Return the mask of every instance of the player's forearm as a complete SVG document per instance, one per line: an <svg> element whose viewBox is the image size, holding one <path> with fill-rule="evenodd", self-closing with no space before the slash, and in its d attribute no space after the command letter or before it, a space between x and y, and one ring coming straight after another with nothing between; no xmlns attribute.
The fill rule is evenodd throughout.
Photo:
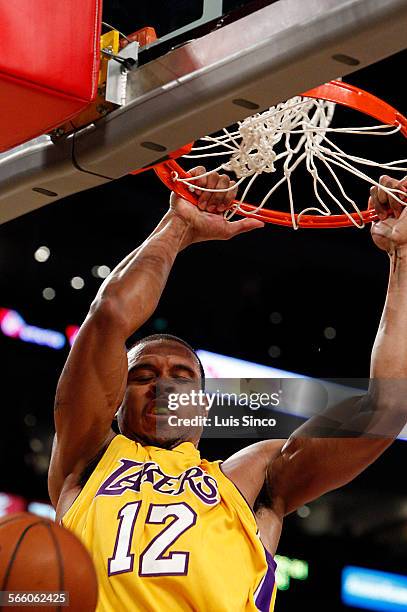
<svg viewBox="0 0 407 612"><path fill-rule="evenodd" d="M100 288L93 304L93 308L103 308L103 304L107 300L114 305L120 315L120 321L126 325L126 333L131 336L154 312L166 283L177 254L186 245L189 228L187 222L170 210L154 231L141 246L136 249L119 263Z"/></svg>
<svg viewBox="0 0 407 612"><path fill-rule="evenodd" d="M390 254L390 272L389 283L386 300L372 353L369 390L363 401L364 407L364 418L368 421L369 431L382 437L391 438L397 436L407 422L407 248L403 247L396 250Z"/></svg>
<svg viewBox="0 0 407 612"><path fill-rule="evenodd" d="M371 374L371 379L407 379L407 247L396 249L390 256L390 273L388 290L384 308L372 353Z"/></svg>

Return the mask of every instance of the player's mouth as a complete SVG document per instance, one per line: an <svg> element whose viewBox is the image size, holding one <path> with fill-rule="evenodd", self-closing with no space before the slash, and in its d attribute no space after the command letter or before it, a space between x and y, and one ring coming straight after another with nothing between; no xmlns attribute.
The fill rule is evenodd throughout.
<svg viewBox="0 0 407 612"><path fill-rule="evenodd" d="M169 411L168 407L160 406L156 406L151 409L150 413L156 415L162 416L170 414L170 409Z"/></svg>
<svg viewBox="0 0 407 612"><path fill-rule="evenodd" d="M171 414L171 411L168 406L168 397L159 397L149 402L146 408L146 415L149 416L159 417L161 416L165 417Z"/></svg>

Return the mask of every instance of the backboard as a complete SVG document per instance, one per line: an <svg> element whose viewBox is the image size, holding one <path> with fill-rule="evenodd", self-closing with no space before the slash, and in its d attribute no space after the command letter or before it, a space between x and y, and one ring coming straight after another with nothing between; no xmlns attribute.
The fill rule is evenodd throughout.
<svg viewBox="0 0 407 612"><path fill-rule="evenodd" d="M96 123L54 142L47 136L0 155L0 223L75 192L116 179L132 171L152 164L186 143L233 123L301 92L374 63L405 48L405 33L407 29L407 4L404 0L280 0L222 1L207 0L195 3L181 2L168 11L168 22L157 42L139 50L139 65L128 73L124 104ZM141 26L154 24L127 24L127 34ZM162 19L167 2L161 2L161 12L155 12ZM178 22L171 20L172 13L177 14ZM122 29L125 23L111 24Z"/></svg>

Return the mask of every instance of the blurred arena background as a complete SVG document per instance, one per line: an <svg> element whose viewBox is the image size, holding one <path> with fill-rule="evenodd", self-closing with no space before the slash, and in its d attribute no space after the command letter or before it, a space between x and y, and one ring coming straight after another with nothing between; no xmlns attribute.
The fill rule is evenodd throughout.
<svg viewBox="0 0 407 612"><path fill-rule="evenodd" d="M388 261L370 241L369 230L291 230L270 225L260 232L242 236L230 242L200 244L181 254L154 317L144 327L139 335L165 331L183 337L196 348L315 377L368 377L370 353L384 300ZM2 426L0 430L0 515L17 508L49 513L46 479L53 429L53 400L57 380L76 330L82 322L102 280L115 265L150 233L167 207L169 191L150 173L127 177L106 186L72 196L0 226L0 357L2 365ZM359 609L342 601L341 588L342 571L349 565L406 575L404 587L400 577L393 587L399 594L399 607L379 607L375 609L407 610L407 481L404 474L406 442L398 441L377 462L349 486L299 510L288 518L280 547L280 590L275 610L290 612L300 606L329 611ZM200 16L201 3L178 0L176 12L171 1L137 3L126 0L106 1L104 19L127 34L146 25L154 26L161 37ZM406 114L405 52L347 77L347 81L377 94ZM199 450L209 459L222 458L248 443L244 440L203 440ZM360 185L358 195L362 207L368 196L368 186ZM395 159L404 157L402 149L382 154ZM245 1L229 1L230 9L245 5Z"/></svg>

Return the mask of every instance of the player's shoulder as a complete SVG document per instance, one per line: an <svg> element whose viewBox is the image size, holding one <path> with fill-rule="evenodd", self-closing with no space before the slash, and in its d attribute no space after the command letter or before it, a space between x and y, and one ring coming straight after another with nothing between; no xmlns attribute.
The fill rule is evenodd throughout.
<svg viewBox="0 0 407 612"><path fill-rule="evenodd" d="M287 441L286 439L274 439L270 440L264 440L245 447L236 452L223 462L223 466L227 471L232 471L249 467L264 470L268 467L273 460L280 456L282 449Z"/></svg>
<svg viewBox="0 0 407 612"><path fill-rule="evenodd" d="M222 463L222 471L234 484L242 493L253 509L257 499L264 486L267 473L275 460L281 456L281 451L287 439L275 439L273 440L267 440L255 443L244 448L235 453Z"/></svg>

